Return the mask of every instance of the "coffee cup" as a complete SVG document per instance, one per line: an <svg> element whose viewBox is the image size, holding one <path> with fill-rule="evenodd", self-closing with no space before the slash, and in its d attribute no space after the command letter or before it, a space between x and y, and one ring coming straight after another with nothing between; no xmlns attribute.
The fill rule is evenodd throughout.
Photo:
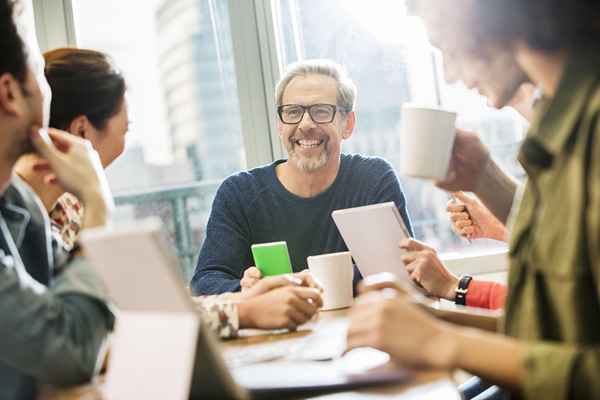
<svg viewBox="0 0 600 400"><path fill-rule="evenodd" d="M424 107L409 104L405 104L402 109L400 153L400 166L399 170L401 174L421 178L437 180L444 180L447 176L456 132L455 128L456 113L440 109Z"/></svg>
<svg viewBox="0 0 600 400"><path fill-rule="evenodd" d="M308 257L307 260L308 267L313 277L323 287L323 305L322 310L330 310L343 308L351 306L353 299L353 268L351 252L341 252Z"/></svg>

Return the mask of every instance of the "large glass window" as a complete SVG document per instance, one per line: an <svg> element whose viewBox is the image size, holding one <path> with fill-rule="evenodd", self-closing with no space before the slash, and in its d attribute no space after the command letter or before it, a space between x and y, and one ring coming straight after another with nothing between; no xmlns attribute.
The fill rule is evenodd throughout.
<svg viewBox="0 0 600 400"><path fill-rule="evenodd" d="M243 142L229 12L227 0L147 0L143 2L112 0L72 0L78 46L102 50L110 54L123 71L128 83L128 99L132 123L125 153L106 171L118 205L116 221L126 223L148 216L160 216L171 230L185 268L190 273L201 242L214 192L224 177L247 166ZM493 110L487 107L483 98L459 85L446 85L440 78L441 74L423 27L416 18L407 17L403 1L371 0L272 0L277 40L259 44L260 60L266 48L275 43L279 57L284 64L307 58L330 58L345 65L359 88L356 133L345 144L344 152L382 156L397 168L400 143L398 134L403 102L434 103L443 101L443 106L459 111L459 126L479 132L495 158L513 175L523 175L515 161L516 149L522 137L525 122L511 110ZM417 237L444 252L475 251L500 247L496 242L477 241L470 245L452 233L444 208L449 196L426 181L401 177ZM255 138L268 132L251 132L246 135Z"/></svg>
<svg viewBox="0 0 600 400"><path fill-rule="evenodd" d="M131 124L125 153L106 171L118 205L116 222L126 222L151 215L159 215L171 229L185 265L189 270L194 262L216 187L224 177L246 166L242 140L227 2L216 0L146 0L142 2L114 0L73 0L78 46L104 51L112 56L126 77Z"/></svg>
<svg viewBox="0 0 600 400"><path fill-rule="evenodd" d="M490 146L493 157L512 174L518 176L522 174L515 160L517 148L524 131L524 121L512 110L507 109L499 111L490 109L483 98L459 84L448 86L440 78L439 57L428 43L424 28L418 19L406 16L404 2L377 0L277 0L275 9L278 17L277 28L280 39L280 54L285 64L301 59L316 58L330 58L344 65L358 86L357 125L353 137L344 144L344 152L382 156L398 169L399 163L399 132L402 103L409 101L433 104L443 100L442 106L459 111L458 126L479 133L483 141ZM467 251L476 252L504 247L496 241L477 241L470 245L452 232L445 210L449 195L434 187L431 182L400 176L407 199L417 238L426 242L443 252Z"/></svg>

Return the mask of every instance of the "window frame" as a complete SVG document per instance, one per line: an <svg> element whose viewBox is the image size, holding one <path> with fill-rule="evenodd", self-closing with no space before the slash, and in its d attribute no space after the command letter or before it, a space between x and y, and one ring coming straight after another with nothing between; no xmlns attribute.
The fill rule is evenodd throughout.
<svg viewBox="0 0 600 400"><path fill-rule="evenodd" d="M59 47L72 46L76 46L76 36L74 20L74 15L71 0L32 0L38 43L42 52Z"/></svg>

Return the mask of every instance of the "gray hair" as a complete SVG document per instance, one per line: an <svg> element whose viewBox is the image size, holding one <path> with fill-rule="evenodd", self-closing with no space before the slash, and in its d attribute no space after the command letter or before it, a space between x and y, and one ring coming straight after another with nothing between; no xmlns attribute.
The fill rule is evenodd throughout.
<svg viewBox="0 0 600 400"><path fill-rule="evenodd" d="M355 84L349 77L344 67L330 60L324 59L312 59L297 62L289 65L285 73L276 86L276 96L277 106L282 105L282 101L285 90L289 84L295 77L311 75L313 74L326 76L335 79L337 86L337 106L345 113L353 111L355 104L357 93L357 89Z"/></svg>

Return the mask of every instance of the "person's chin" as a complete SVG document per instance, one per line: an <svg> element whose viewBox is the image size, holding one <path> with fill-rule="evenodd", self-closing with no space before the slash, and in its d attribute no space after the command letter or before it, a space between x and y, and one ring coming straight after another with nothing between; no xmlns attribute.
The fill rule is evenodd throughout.
<svg viewBox="0 0 600 400"><path fill-rule="evenodd" d="M317 156L309 157L298 155L296 155L295 160L296 165L303 171L311 173L316 172L324 168L328 161L328 157L326 153L322 153Z"/></svg>

